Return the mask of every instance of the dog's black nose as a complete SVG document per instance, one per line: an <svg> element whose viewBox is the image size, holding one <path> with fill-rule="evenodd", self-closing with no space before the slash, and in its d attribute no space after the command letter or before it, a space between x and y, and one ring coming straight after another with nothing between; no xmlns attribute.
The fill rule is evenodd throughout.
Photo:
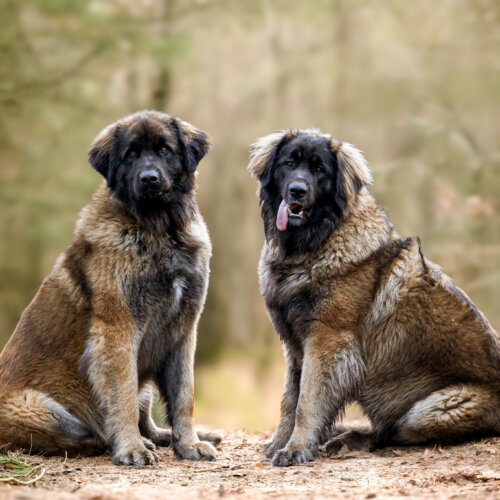
<svg viewBox="0 0 500 500"><path fill-rule="evenodd" d="M153 170L145 170L140 173L139 178L141 183L146 184L154 184L158 182L159 180L159 176L157 172Z"/></svg>
<svg viewBox="0 0 500 500"><path fill-rule="evenodd" d="M292 182L289 187L289 191L290 195L297 199L301 198L305 196L307 191L307 187L304 183L298 182Z"/></svg>

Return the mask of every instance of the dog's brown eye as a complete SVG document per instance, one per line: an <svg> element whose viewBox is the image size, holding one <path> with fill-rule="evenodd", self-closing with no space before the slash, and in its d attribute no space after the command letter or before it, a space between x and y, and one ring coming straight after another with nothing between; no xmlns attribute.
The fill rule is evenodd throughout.
<svg viewBox="0 0 500 500"><path fill-rule="evenodd" d="M159 152L159 153L163 155L167 153L167 149L166 147L162 147Z"/></svg>
<svg viewBox="0 0 500 500"><path fill-rule="evenodd" d="M289 162L288 160L286 164L288 168L292 168L294 166L294 162L290 160Z"/></svg>
<svg viewBox="0 0 500 500"><path fill-rule="evenodd" d="M135 157L137 156L137 152L133 150L131 151L129 151L128 156L131 157Z"/></svg>
<svg viewBox="0 0 500 500"><path fill-rule="evenodd" d="M317 166L316 168L316 172L321 173L325 171L324 167L321 166Z"/></svg>

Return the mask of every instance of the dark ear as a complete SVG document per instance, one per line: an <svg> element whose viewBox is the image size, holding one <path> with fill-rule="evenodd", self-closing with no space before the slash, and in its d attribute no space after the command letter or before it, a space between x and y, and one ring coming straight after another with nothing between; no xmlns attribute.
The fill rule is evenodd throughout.
<svg viewBox="0 0 500 500"><path fill-rule="evenodd" d="M332 139L331 144L331 148L336 157L337 166L336 173L337 177L334 187L334 197L337 204L342 209L347 205L353 203L358 193L362 188L371 185L373 180L369 167L361 151L349 143L340 142Z"/></svg>
<svg viewBox="0 0 500 500"><path fill-rule="evenodd" d="M108 174L110 159L112 144L116 126L115 124L111 124L100 132L93 141L88 151L88 159L93 168L106 178Z"/></svg>
<svg viewBox="0 0 500 500"><path fill-rule="evenodd" d="M258 139L251 147L249 159L249 163L247 169L254 178L258 179L262 187L267 186L271 180L272 172L272 168L283 145L296 134L291 130L281 130Z"/></svg>
<svg viewBox="0 0 500 500"><path fill-rule="evenodd" d="M194 173L199 163L209 150L211 146L210 138L206 133L190 124L175 117L172 122L172 123L180 149L184 167L190 174Z"/></svg>
<svg viewBox="0 0 500 500"><path fill-rule="evenodd" d="M347 203L347 199L344 185L345 181L343 173L341 168L339 168L337 157L335 153L332 154L333 160L333 165L334 169L333 174L333 179L332 190L335 212L339 217L341 216Z"/></svg>

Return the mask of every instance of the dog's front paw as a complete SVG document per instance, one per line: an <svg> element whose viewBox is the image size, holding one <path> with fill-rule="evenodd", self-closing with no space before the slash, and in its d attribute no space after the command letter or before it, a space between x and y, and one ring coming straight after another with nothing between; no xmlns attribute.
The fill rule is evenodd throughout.
<svg viewBox="0 0 500 500"><path fill-rule="evenodd" d="M215 459L216 455L216 451L213 445L206 441L200 441L187 445L182 445L178 443L174 443L174 451L178 457L189 460L206 460L211 461Z"/></svg>
<svg viewBox="0 0 500 500"><path fill-rule="evenodd" d="M286 443L287 442L282 442L278 440L271 439L271 440L266 441L263 446L262 450L267 459L272 459L276 453L280 450L285 447Z"/></svg>
<svg viewBox="0 0 500 500"><path fill-rule="evenodd" d="M116 465L125 465L138 466L155 465L159 460L159 456L155 451L154 444L150 441L145 439L143 444L123 449L118 449L112 456L112 463Z"/></svg>
<svg viewBox="0 0 500 500"><path fill-rule="evenodd" d="M272 463L273 466L284 467L301 464L314 460L315 456L308 448L302 448L294 450L281 449L273 456Z"/></svg>
<svg viewBox="0 0 500 500"><path fill-rule="evenodd" d="M156 452L156 447L153 441L148 438L141 436L143 444L148 450L152 451L154 455L156 455L157 458L159 458L158 454Z"/></svg>

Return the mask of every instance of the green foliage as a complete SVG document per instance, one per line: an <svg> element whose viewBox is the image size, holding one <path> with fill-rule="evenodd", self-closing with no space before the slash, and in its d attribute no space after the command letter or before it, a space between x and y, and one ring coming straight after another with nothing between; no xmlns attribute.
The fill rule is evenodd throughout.
<svg viewBox="0 0 500 500"><path fill-rule="evenodd" d="M456 0L409 2L364 2L347 0L234 2L229 0L94 0L87 2L64 0L9 0L0 4L0 339L4 343L59 253L69 246L75 218L101 179L86 163L86 149L97 132L109 122L138 109L156 107L190 121L211 133L216 146L200 166L199 199L212 236L214 249L210 290L201 324L197 362L218 359L226 346L248 350L267 367L269 352L276 354L274 335L257 288L256 266L263 237L254 184L245 171L248 147L256 138L278 128L318 126L362 148L375 171L374 193L387 208L401 233L421 236L426 254L443 266L499 328L500 258L500 158L497 133L500 110L500 74L497 69L500 8L496 2Z"/></svg>
<svg viewBox="0 0 500 500"><path fill-rule="evenodd" d="M21 453L6 452L8 453L0 453L0 482L25 485L32 484L41 478L45 472L43 466L32 463Z"/></svg>

